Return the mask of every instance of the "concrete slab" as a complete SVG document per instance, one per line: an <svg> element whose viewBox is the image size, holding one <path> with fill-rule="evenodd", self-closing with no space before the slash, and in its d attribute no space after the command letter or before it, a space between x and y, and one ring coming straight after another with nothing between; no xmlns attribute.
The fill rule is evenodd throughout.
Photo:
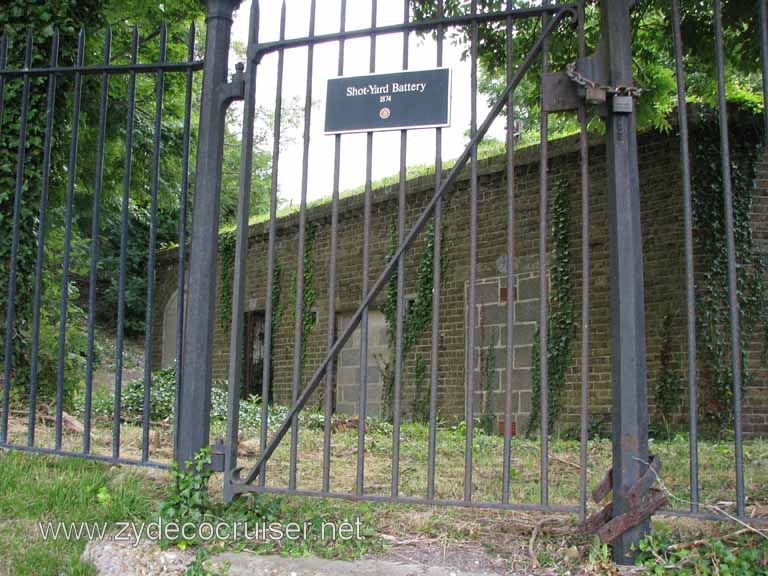
<svg viewBox="0 0 768 576"><path fill-rule="evenodd" d="M459 571L446 568L429 567L413 564L406 564L368 559L350 562L325 560L313 557L297 558L252 554L244 552L239 553L227 552L214 557L206 563L214 572L218 570L230 576L493 576L486 572L471 572Z"/></svg>

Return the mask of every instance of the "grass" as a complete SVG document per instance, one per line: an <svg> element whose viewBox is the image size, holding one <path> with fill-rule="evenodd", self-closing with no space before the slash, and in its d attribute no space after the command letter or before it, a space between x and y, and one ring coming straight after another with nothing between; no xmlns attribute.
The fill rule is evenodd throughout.
<svg viewBox="0 0 768 576"><path fill-rule="evenodd" d="M391 559L424 562L483 562L484 568L527 569L538 564L542 569L585 563L596 553L591 539L579 534L574 515L543 515L516 511L401 505L268 495L249 495L226 507L221 500L221 478L215 475L210 484L211 498L210 518L233 520L263 519L317 522L361 518L368 538L363 542L339 543L315 542L236 544L234 548L299 556L310 554L332 558L354 558L371 554ZM0 450L0 574L92 574L92 568L79 560L86 542L42 542L35 522L49 520L110 522L155 519L165 490L142 469ZM701 443L700 454L703 499L728 509L733 498L732 446L728 443ZM463 435L461 427L441 429L438 436L437 497L460 499L463 493ZM426 427L405 423L401 435L401 495L423 496L426 484ZM575 504L578 492L578 442L554 438L550 445L551 502ZM499 499L502 439L494 436L476 436L474 446L474 499L478 501ZM370 421L366 441L366 492L388 494L390 484L391 426ZM535 502L539 499L538 442L515 438L512 447L512 501ZM332 490L347 493L354 490L357 432L353 421L335 420L333 437ZM322 436L319 419L306 419L300 433L298 486L302 489L319 489L321 480ZM748 513L764 514L768 495L768 441L746 442ZM662 456L664 480L669 488L685 498L687 482L687 441L682 435L666 442L652 442L652 450ZM722 534L734 529L727 524L665 518L661 530L669 543ZM593 439L589 451L589 487L598 482L610 461L610 442ZM283 443L269 465L268 485L287 486L289 441ZM121 450L126 457L139 456L141 428L124 423ZM240 465L253 464L257 433L246 428L241 445ZM170 431L163 427L156 429L160 441L153 450L154 459L169 460ZM109 428L99 424L94 435L95 452L110 452ZM54 431L43 423L37 429L42 444L50 443ZM63 447L78 449L82 439L76 434L66 433ZM11 417L12 434L23 440L23 420ZM221 423L215 423L212 438L221 433ZM536 537L531 538L535 526L541 526ZM204 550L219 550L218 544Z"/></svg>
<svg viewBox="0 0 768 576"><path fill-rule="evenodd" d="M0 574L40 576L61 574L86 575L95 573L91 566L79 560L86 541L42 541L37 521L61 521L72 522L93 521L108 522L147 517L156 506L159 493L156 486L137 471L113 468L104 464L76 459L32 455L11 451L0 451Z"/></svg>
<svg viewBox="0 0 768 576"><path fill-rule="evenodd" d="M734 512L735 506L734 446L730 439L699 443L699 477L701 501ZM438 499L461 500L463 496L465 437L461 426L443 426L437 431L436 494ZM400 494L407 497L424 497L427 485L428 428L420 424L404 423L401 429ZM476 429L473 445L473 501L501 501L503 437L478 434ZM552 437L549 452L550 503L562 505L577 505L579 490L579 445L577 441ZM538 440L515 437L512 442L510 493L512 502L535 503L540 502L540 444ZM383 421L369 421L366 436L365 469L365 493L389 495L391 482L392 427ZM357 420L334 417L331 450L331 488L333 492L354 493L357 461ZM304 490L320 490L322 486L323 438L321 416L309 414L302 422L299 433L297 486ZM660 476L669 490L682 499L689 499L689 450L687 436L681 434L669 440L651 440L650 450L661 457L662 467ZM760 513L768 511L768 440L755 439L744 442L745 477L748 512ZM611 462L611 441L593 438L588 445L588 490L592 489L603 477ZM170 464L172 457L172 427L168 421L154 423L150 435L150 459ZM289 434L278 448L268 467L267 484L273 487L287 487L289 476L290 439ZM255 464L259 446L258 429L254 426L243 426L238 465L246 468ZM121 430L121 457L137 459L141 456L141 427L131 423L123 423ZM111 417L98 417L91 442L95 454L111 456ZM10 440L22 445L26 440L26 419L11 417ZM53 427L39 423L36 435L39 446L54 447ZM64 450L81 451L82 434L66 433L63 440ZM224 437L225 424L222 420L213 420L211 439ZM684 501L672 501L672 508L686 509ZM270 421L271 430L281 423L277 418Z"/></svg>

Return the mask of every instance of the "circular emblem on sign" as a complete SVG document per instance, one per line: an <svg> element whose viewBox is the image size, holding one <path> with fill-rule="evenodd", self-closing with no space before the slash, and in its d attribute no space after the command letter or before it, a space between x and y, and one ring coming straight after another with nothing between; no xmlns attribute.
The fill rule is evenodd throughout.
<svg viewBox="0 0 768 576"><path fill-rule="evenodd" d="M379 114L380 118L385 120L389 118L391 114L391 110L387 107L383 107L379 112Z"/></svg>

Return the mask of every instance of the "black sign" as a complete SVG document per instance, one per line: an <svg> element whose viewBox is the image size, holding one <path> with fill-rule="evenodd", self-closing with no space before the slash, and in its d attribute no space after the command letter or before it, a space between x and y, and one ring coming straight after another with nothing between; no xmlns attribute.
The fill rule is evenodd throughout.
<svg viewBox="0 0 768 576"><path fill-rule="evenodd" d="M348 132L360 132L449 126L450 120L450 70L446 68L428 70L375 74L365 76L332 78L328 80L326 107L325 132L329 134Z"/></svg>

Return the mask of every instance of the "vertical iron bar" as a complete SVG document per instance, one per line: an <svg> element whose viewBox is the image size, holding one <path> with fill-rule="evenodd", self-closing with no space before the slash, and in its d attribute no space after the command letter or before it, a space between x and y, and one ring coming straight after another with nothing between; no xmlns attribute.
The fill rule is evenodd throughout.
<svg viewBox="0 0 768 576"><path fill-rule="evenodd" d="M679 0L672 0L672 18L679 127L680 137L681 175L682 181L685 247L687 322L688 397L689 411L690 494L691 512L698 512L699 504L697 425L697 368L696 345L696 318L694 270L693 235L691 187L691 178L688 121L686 105L686 90L683 63L680 8Z"/></svg>
<svg viewBox="0 0 768 576"><path fill-rule="evenodd" d="M308 47L305 103L304 112L304 124L301 199L300 204L298 249L296 281L296 306L294 332L293 377L292 390L292 404L298 399L302 377L304 351L303 347L304 295L305 248L306 234L306 217L309 162L309 153L312 99L312 84L314 52L314 44L310 43ZM296 490L296 483L299 422L297 413L292 420L289 490ZM316 0L312 0L310 7L309 36L314 36L315 26Z"/></svg>
<svg viewBox="0 0 768 576"><path fill-rule="evenodd" d="M232 483L237 463L240 407L240 398L242 386L244 314L246 291L247 263L250 229L249 224L252 175L252 167L256 92L257 64L249 60L246 73L243 114L243 131L240 154L240 186L238 198L237 221L233 283L228 382L226 438L224 477L224 498L228 503L235 498ZM259 29L259 1L254 1L251 6L248 47L257 45ZM279 107L276 111L276 121L279 125ZM262 383L268 390L268 379ZM266 400L262 397L262 404L266 406ZM266 300L270 300L270 291Z"/></svg>
<svg viewBox="0 0 768 576"><path fill-rule="evenodd" d="M405 286L405 252L398 262L396 317L396 344L395 375L393 395L393 435L391 495L397 498L399 490L400 437L401 409L403 359L403 339L405 304L404 298ZM398 244L402 243L405 233L406 219L406 173L407 151L407 130L400 130L400 155L398 205ZM403 43L402 66L403 70L408 70L408 48L409 34L406 30L403 34ZM409 0L404 0L404 23L409 23Z"/></svg>
<svg viewBox="0 0 768 576"><path fill-rule="evenodd" d="M186 316L184 326L182 375L179 396L180 404L176 460L183 468L209 444L213 345L216 316L216 306L220 203L226 110L231 102L241 98L245 87L241 71L232 83L228 82L228 64L233 11L240 3L236 0L206 0L206 31L205 54L201 95L190 254L187 306L192 313Z"/></svg>
<svg viewBox="0 0 768 576"><path fill-rule="evenodd" d="M178 231L179 242L178 257L177 300L176 325L176 336L175 391L174 404L175 408L174 429L174 454L178 454L178 424L180 420L180 392L184 321L185 311L185 294L186 256L188 205L190 147L192 96L194 74L193 70L188 69L186 76L185 99L184 110L182 164L180 204ZM187 49L187 62L191 64L194 60L196 26L193 20L189 26Z"/></svg>
<svg viewBox="0 0 768 576"><path fill-rule="evenodd" d="M125 153L121 213L120 252L117 322L117 332L115 372L113 437L112 455L114 460L119 458L120 450L121 397L124 336L125 306L125 287L127 276L127 252L129 208L129 199L131 179L136 83L136 72L131 72L128 87L128 97L127 120L125 143ZM136 64L138 51L138 28L134 24L132 32L131 53L130 60L131 64Z"/></svg>
<svg viewBox="0 0 768 576"><path fill-rule="evenodd" d="M330 351L334 343L336 332L336 265L337 247L338 215L341 145L341 135L337 133L334 137L334 159L333 190L331 210L330 248L329 267L328 306L328 331L327 346ZM332 358L328 366L324 396L324 436L323 459L323 492L328 492L330 488L330 470L333 404L333 391L335 362ZM343 39L339 41L337 72L338 76L342 76L344 69L344 57L345 43ZM341 0L340 17L340 32L344 32L346 28L346 0Z"/></svg>
<svg viewBox="0 0 768 576"><path fill-rule="evenodd" d="M154 308L155 273L157 229L158 190L160 173L160 153L162 122L162 112L164 85L164 73L161 69L157 74L156 85L153 152L153 163L151 181L151 195L149 249L147 268L145 338L144 358L145 356L142 425L142 462L146 462L149 457L150 411L152 375L152 351ZM160 51L159 60L162 65L166 60L167 27L164 22L161 26L160 39Z"/></svg>
<svg viewBox="0 0 768 576"><path fill-rule="evenodd" d="M475 350L476 287L477 221L477 204L478 164L477 143L471 147L470 172L470 215L469 279L467 324L466 386L465 413L466 429L465 452L464 501L470 501L472 497L474 408ZM471 76L470 86L471 94L471 119L470 134L473 138L477 132L477 91L478 29L477 22L473 19L470 32ZM477 0L471 0L471 15L477 14Z"/></svg>
<svg viewBox="0 0 768 576"><path fill-rule="evenodd" d="M73 111L68 168L68 182L66 196L65 231L64 243L63 266L61 285L61 303L59 323L56 402L55 441L56 450L60 450L62 443L62 420L64 385L66 333L68 316L69 300L69 288L73 208L75 189L78 148L79 122L81 98L82 75L76 71L75 76ZM83 66L85 35L84 31L81 27L78 38L77 66Z"/></svg>
<svg viewBox="0 0 768 576"><path fill-rule="evenodd" d="M270 212L267 258L267 294L265 300L265 326L264 359L262 383L262 408L261 415L260 448L262 453L266 447L268 431L269 413L268 406L270 385L272 376L273 304L275 251L278 196L279 164L280 152L280 136L282 112L282 99L284 60L284 50L280 49L278 53L277 79L273 133L273 143ZM286 4L284 0L281 9L280 32L280 38L284 40L286 21ZM261 487L266 484L266 462L259 479Z"/></svg>
<svg viewBox="0 0 768 576"><path fill-rule="evenodd" d="M427 499L432 500L435 496L435 477L437 426L437 388L439 371L440 317L441 264L442 216L442 202L440 198L435 205L434 222L433 271L432 329L431 340L431 364L430 387L428 464ZM439 189L442 179L442 128L435 128L435 189ZM436 66L441 67L443 63L443 52L444 30L443 25L438 25L436 32L437 51L436 58ZM442 20L444 11L443 0L437 0L437 14L438 20Z"/></svg>
<svg viewBox="0 0 768 576"><path fill-rule="evenodd" d="M514 110L514 92L510 92L506 107L506 168L507 220L506 254L507 264L506 276L507 280L506 323L506 367L505 400L503 421L504 429L502 499L505 504L509 502L509 494L511 451L512 395L513 387L513 350L516 294L515 245L515 175L514 152L515 143ZM511 79L514 71L513 64L513 18L507 17L505 25L506 75L507 84ZM507 0L507 10L513 9L513 0Z"/></svg>
<svg viewBox="0 0 768 576"><path fill-rule="evenodd" d="M32 309L33 317L30 384L28 433L27 446L34 447L35 441L36 407L37 395L40 328L40 311L42 296L42 281L45 252L45 233L46 229L49 185L52 150L53 123L57 78L56 74L52 73L48 76L47 99L47 111L44 141L44 149L40 203L38 222L38 232L36 262L35 283ZM58 30L54 33L51 43L51 50L50 63L51 67L57 66L60 39ZM0 87L0 101L4 98ZM0 67L3 67L2 60L0 55Z"/></svg>
<svg viewBox="0 0 768 576"><path fill-rule="evenodd" d="M368 364L368 308L364 307L360 324L360 376L358 406L358 437L356 495L363 496L364 486L365 430L366 423ZM368 131L366 145L366 168L364 198L362 284L361 296L364 301L368 294L369 278L369 236L371 220L372 157L373 153L373 134ZM376 37L375 33L371 33L370 38L369 73L375 72ZM376 28L377 12L377 0L372 0L371 7L371 27Z"/></svg>
<svg viewBox="0 0 768 576"><path fill-rule="evenodd" d="M647 467L640 461L648 461L648 419L644 292L638 156L634 102L631 112L613 111L613 101L608 99L606 120L606 141L608 184L608 214L611 269L611 358L612 380L613 516L617 517L631 509L627 494ZM633 86L630 10L635 0L612 0L600 4L602 15L602 28L608 62L610 85ZM632 563L635 553L633 549L650 527L646 520L617 537L613 542L613 559L620 564Z"/></svg>
<svg viewBox="0 0 768 576"><path fill-rule="evenodd" d="M760 32L761 55L762 67L763 101L764 106L763 110L764 132L764 139L768 142L768 0L758 0L759 4Z"/></svg>
<svg viewBox="0 0 768 576"><path fill-rule="evenodd" d="M720 127L721 160L727 256L728 288L733 384L733 396L737 513L739 517L744 517L745 499L743 461L743 447L741 402L742 374L742 360L740 342L740 309L738 300L736 250L734 232L734 219L727 109L725 86L725 68L723 44L723 32L721 6L721 0L714 0L716 62Z"/></svg>
<svg viewBox="0 0 768 576"><path fill-rule="evenodd" d="M13 334L15 315L15 302L18 252L21 200L23 189L26 149L27 127L30 93L30 75L25 75L23 80L22 103L19 132L19 142L17 152L16 176L12 228L10 269L6 318L3 383L2 416L0 435L0 440L3 444L7 443L9 404L11 377ZM32 54L32 31L30 28L27 33L24 64L27 69L31 68ZM3 68L7 62L7 36L3 49Z"/></svg>
<svg viewBox="0 0 768 576"><path fill-rule="evenodd" d="M541 503L545 505L549 504L548 467L549 404L548 367L548 260L547 252L548 210L548 114L545 109L545 84L543 79L549 68L548 56L549 40L543 44L541 67L542 81L540 85L540 145L539 168L539 280L539 348L540 370L540 408L541 456L540 465L541 487ZM548 15L542 15L542 26L548 21ZM542 0L545 6L549 4L549 0Z"/></svg>
<svg viewBox="0 0 768 576"><path fill-rule="evenodd" d="M98 250L100 231L100 216L106 129L106 121L109 87L109 73L103 72L101 79L101 85L99 111L98 142L97 146L91 233L91 258L89 276L88 336L85 382L85 403L83 449L86 454L90 453L91 437L91 417L94 360L97 275ZM105 66L109 66L111 53L111 27L106 27L103 51L103 62Z"/></svg>
<svg viewBox="0 0 768 576"><path fill-rule="evenodd" d="M590 299L589 192L589 174L587 110L585 102L580 101L577 113L580 127L579 140L581 179L582 221L582 236L581 240L582 258L582 299L581 322L582 339L581 362L580 452L579 515L582 522L586 519L587 507L587 473L590 373L589 344L590 317L589 313ZM579 0L578 9L578 57L583 59L586 55L584 0Z"/></svg>

